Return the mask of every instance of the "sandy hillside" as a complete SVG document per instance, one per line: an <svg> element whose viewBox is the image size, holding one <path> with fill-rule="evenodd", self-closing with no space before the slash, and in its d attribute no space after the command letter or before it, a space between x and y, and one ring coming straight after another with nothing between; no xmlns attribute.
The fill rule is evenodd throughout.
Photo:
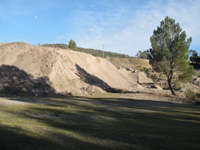
<svg viewBox="0 0 200 150"><path fill-rule="evenodd" d="M51 86L58 92L64 92L62 93L70 92L74 94L80 94L87 93L89 89L91 93L97 88L100 92L100 88L105 90L111 87L114 88L125 89L131 91L136 90L137 84L133 82L129 82L124 78L116 67L108 61L104 59L98 57L94 57L88 54L83 53L70 50L64 50L55 48L36 46L20 42L6 44L4 43L0 45L0 66L5 65L14 66L22 70L36 78L44 77L48 77L51 83Z"/></svg>
<svg viewBox="0 0 200 150"><path fill-rule="evenodd" d="M111 57L107 57L106 59L113 63L117 68L124 67L135 68L140 67L149 69L152 68L147 59L131 58L119 58Z"/></svg>

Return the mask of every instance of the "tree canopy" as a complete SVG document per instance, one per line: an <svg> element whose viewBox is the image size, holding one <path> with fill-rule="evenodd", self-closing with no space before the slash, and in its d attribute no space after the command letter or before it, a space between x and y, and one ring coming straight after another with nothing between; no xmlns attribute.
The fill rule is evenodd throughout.
<svg viewBox="0 0 200 150"><path fill-rule="evenodd" d="M148 57L153 68L155 70L158 72L163 73L165 76L172 94L175 95L175 91L173 85L176 82L187 82L191 80L194 73L194 71L193 67L191 67L190 68L188 59L189 57L189 48L191 41L192 43L192 39L191 37L187 39L186 38L186 32L181 30L179 23L176 23L175 20L167 16L162 22L161 20L160 26L156 27L158 29L153 31L153 35L150 38L151 43L152 47L149 51L149 53Z"/></svg>
<svg viewBox="0 0 200 150"><path fill-rule="evenodd" d="M75 41L74 40L70 40L69 43L69 48L73 50L77 50L77 46Z"/></svg>

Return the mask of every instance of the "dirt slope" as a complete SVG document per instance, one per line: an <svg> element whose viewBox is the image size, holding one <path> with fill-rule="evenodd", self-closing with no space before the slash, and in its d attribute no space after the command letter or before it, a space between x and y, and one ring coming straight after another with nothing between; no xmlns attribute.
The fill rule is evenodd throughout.
<svg viewBox="0 0 200 150"><path fill-rule="evenodd" d="M137 86L134 82L130 83L123 77L115 66L108 61L104 59L98 57L94 57L88 54L77 52L70 50L64 50L55 48L36 46L20 42L15 43L3 44L0 45L0 66L5 65L14 66L22 70L31 75L35 78L48 77L52 87L58 92L65 93L70 92L74 94L83 94L89 92L86 90L90 89L92 93L95 89L101 92L111 87L116 88L125 89L131 91L135 91Z"/></svg>
<svg viewBox="0 0 200 150"><path fill-rule="evenodd" d="M135 68L140 67L149 69L152 68L147 59L131 58L119 58L111 57L107 57L106 59L113 63L117 68L124 67Z"/></svg>

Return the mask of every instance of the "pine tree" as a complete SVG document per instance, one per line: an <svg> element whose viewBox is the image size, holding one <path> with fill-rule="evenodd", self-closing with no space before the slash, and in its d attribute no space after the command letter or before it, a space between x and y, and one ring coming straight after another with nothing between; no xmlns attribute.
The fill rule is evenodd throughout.
<svg viewBox="0 0 200 150"><path fill-rule="evenodd" d="M73 50L77 50L77 46L75 41L74 40L70 40L69 43L69 48Z"/></svg>
<svg viewBox="0 0 200 150"><path fill-rule="evenodd" d="M194 75L194 71L193 67L191 67L190 68L188 59L189 57L189 48L191 41L192 43L192 39L191 37L186 40L186 32L181 29L179 25L179 23L175 23L175 20L167 16L164 20L164 21L161 22L159 27L157 27L157 30L154 30L153 34L150 39L152 47L153 48L149 50L149 54L148 56L151 64L154 70L158 72L163 73L166 77L169 88L170 89L172 94L175 95L175 91L173 85L174 83L181 82L187 82L191 80L192 80L192 76Z"/></svg>

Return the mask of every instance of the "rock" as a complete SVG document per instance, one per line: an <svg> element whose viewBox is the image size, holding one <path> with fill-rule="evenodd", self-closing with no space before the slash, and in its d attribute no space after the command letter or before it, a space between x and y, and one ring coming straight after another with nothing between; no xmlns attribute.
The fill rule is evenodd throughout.
<svg viewBox="0 0 200 150"><path fill-rule="evenodd" d="M140 84L153 84L154 83L152 79L147 77L147 75L143 72L139 71L141 72L138 72L138 78L137 82Z"/></svg>
<svg viewBox="0 0 200 150"><path fill-rule="evenodd" d="M106 93L106 91L105 91L100 88L96 86L90 85L92 86L88 86L86 89L86 92L91 95L95 94Z"/></svg>
<svg viewBox="0 0 200 150"><path fill-rule="evenodd" d="M163 90L160 86L156 85L154 85L156 89L161 90Z"/></svg>
<svg viewBox="0 0 200 150"><path fill-rule="evenodd" d="M194 77L193 81L192 82L193 84L200 87L200 78L198 77Z"/></svg>

